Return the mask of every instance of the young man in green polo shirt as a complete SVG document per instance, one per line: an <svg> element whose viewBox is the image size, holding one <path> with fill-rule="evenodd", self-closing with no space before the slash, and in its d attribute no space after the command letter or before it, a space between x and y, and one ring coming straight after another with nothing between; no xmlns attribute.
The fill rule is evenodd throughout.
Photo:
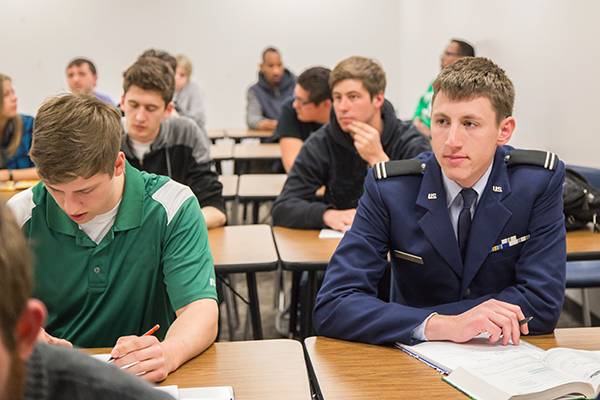
<svg viewBox="0 0 600 400"><path fill-rule="evenodd" d="M216 338L218 310L216 300L214 267L208 244L206 226L196 198L189 188L166 177L141 172L130 166L119 149L122 131L119 112L91 96L64 95L47 100L38 111L31 154L42 183L12 198L9 205L26 235L30 238L36 260L34 296L45 302L49 312L46 332L40 336L42 340L53 343L61 339L82 347L114 347L111 352L117 366L138 362L126 370L150 381L160 381L186 361L205 350ZM156 335L142 335L157 323L162 326Z"/></svg>

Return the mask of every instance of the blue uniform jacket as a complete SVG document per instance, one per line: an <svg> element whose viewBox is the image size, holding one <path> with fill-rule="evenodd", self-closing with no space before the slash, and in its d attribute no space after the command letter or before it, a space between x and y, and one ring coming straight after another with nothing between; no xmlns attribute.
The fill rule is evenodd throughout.
<svg viewBox="0 0 600 400"><path fill-rule="evenodd" d="M446 315L459 314L491 298L519 305L525 316L535 317L529 324L530 333L537 334L551 332L557 323L564 299L566 252L562 194L565 166L561 161L554 171L531 165L507 165L503 158L512 148L505 146L497 149L491 174L474 213L464 265L450 220L440 167L432 153L428 152L417 156L427 165L424 174L396 176L377 181L370 169L353 224L340 243L328 266L322 287L318 294L314 314L314 325L320 335L377 344L397 342L413 344L412 332L433 311ZM422 258L422 264L390 255L392 272L391 301L387 303L377 299L377 288L388 262L388 253L397 250ZM492 247L513 236L519 238L530 234L529 240L492 253Z"/></svg>

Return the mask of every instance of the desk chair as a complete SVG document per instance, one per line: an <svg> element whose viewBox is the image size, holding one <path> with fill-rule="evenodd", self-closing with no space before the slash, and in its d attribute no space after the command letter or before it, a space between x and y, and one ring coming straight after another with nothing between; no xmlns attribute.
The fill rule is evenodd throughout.
<svg viewBox="0 0 600 400"><path fill-rule="evenodd" d="M591 313L589 303L588 288L600 287L600 260L592 260L588 261L573 261L567 262L566 269L566 287L581 289L582 297L582 310L584 326L588 327L591 326ZM593 187L600 188L600 169L570 165L568 167L584 176ZM600 233L597 238L600 240Z"/></svg>

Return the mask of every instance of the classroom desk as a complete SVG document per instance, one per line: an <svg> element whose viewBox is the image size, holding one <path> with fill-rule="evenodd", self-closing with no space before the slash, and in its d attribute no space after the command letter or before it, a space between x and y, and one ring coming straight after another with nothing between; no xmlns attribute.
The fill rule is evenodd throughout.
<svg viewBox="0 0 600 400"><path fill-rule="evenodd" d="M20 192L36 185L40 181L34 180L27 180L23 181L19 181L15 182L11 181L7 182L0 182L0 202L4 202L8 201L11 197Z"/></svg>
<svg viewBox="0 0 600 400"><path fill-rule="evenodd" d="M278 143L242 143L240 144L234 144L233 157L235 163L234 168L235 173L241 175L249 171L251 161L275 161L281 159L281 151Z"/></svg>
<svg viewBox="0 0 600 400"><path fill-rule="evenodd" d="M209 139L214 142L215 140L224 138L226 137L226 133L224 129L210 129L207 131L208 137Z"/></svg>
<svg viewBox="0 0 600 400"><path fill-rule="evenodd" d="M255 272L276 270L278 259L270 225L241 225L239 226L227 226L208 230L210 247L214 262L216 272L221 274L236 273L245 273L247 282L250 309L254 338L261 340L263 336Z"/></svg>
<svg viewBox="0 0 600 400"><path fill-rule="evenodd" d="M239 177L238 199L242 203L253 203L253 223L257 225L259 216L258 213L260 203L267 201L275 200L280 193L287 178L287 174L244 174Z"/></svg>
<svg viewBox="0 0 600 400"><path fill-rule="evenodd" d="M238 143L241 139L254 138L268 138L273 135L274 131L268 130L239 129L226 129L225 133L227 137L232 138Z"/></svg>
<svg viewBox="0 0 600 400"><path fill-rule="evenodd" d="M465 395L441 380L441 374L425 364L395 348L363 344L321 337L309 337L304 342L309 358L309 370L316 388L320 390L321 398L326 400L335 399L376 399L380 400L395 399L466 399ZM557 329L553 335L527 337L527 341L544 349L561 346L590 350L600 350L600 328L576 328L572 329Z"/></svg>
<svg viewBox="0 0 600 400"><path fill-rule="evenodd" d="M165 381L161 382L159 386L176 385L184 387L233 386L235 400L311 400L309 383L301 343L287 339L235 342L216 342L203 353L184 364L176 371L169 375ZM108 353L111 349L85 349L84 351L91 354Z"/></svg>
<svg viewBox="0 0 600 400"><path fill-rule="evenodd" d="M300 325L300 338L305 337L312 329L312 313L316 292L316 271L325 269L338 244L341 239L319 239L319 230L311 230L293 229L281 227L273 227L273 233L281 261L282 268L293 272L290 308L290 335L294 336L296 332L297 307L300 294L299 288L302 271L308 271L309 275L308 284L309 282L307 301L302 314L304 318Z"/></svg>
<svg viewBox="0 0 600 400"><path fill-rule="evenodd" d="M219 143L217 144L211 145L210 150L211 159L215 161L219 161L231 159L233 158L233 143Z"/></svg>
<svg viewBox="0 0 600 400"><path fill-rule="evenodd" d="M590 230L579 230L575 231L567 232L566 243L567 241L567 261L600 260L600 233L595 233Z"/></svg>
<svg viewBox="0 0 600 400"><path fill-rule="evenodd" d="M239 177L236 175L219 175L218 179L223 186L222 195L225 201L233 200L237 197L238 189L238 185Z"/></svg>

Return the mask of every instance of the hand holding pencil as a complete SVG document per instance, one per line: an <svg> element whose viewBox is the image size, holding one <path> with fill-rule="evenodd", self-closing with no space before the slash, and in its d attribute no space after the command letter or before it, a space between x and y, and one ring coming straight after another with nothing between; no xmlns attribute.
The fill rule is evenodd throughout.
<svg viewBox="0 0 600 400"><path fill-rule="evenodd" d="M170 371L169 370L167 359L161 343L153 334L159 329L159 325L156 325L142 336L128 336L120 337L111 352L111 359L114 365L122 368L129 373L140 376L144 379L153 382L164 380Z"/></svg>

